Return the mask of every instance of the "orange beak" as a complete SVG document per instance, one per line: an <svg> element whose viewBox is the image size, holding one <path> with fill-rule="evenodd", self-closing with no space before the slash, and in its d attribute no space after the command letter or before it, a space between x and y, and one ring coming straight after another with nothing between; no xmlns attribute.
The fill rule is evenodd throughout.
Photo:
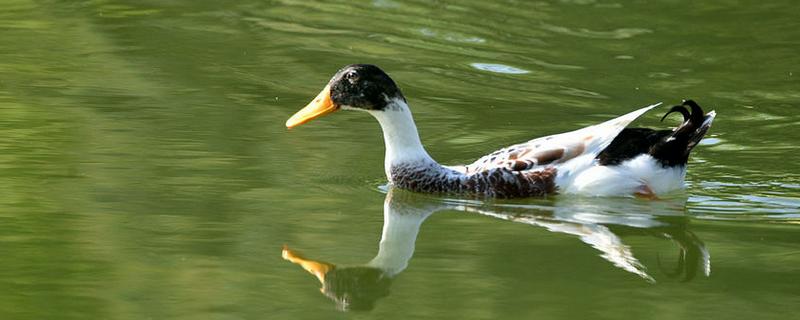
<svg viewBox="0 0 800 320"><path fill-rule="evenodd" d="M326 85L324 89L319 93L317 97L313 100L305 107L296 113L286 121L286 127L290 129L305 123L313 119L338 110L338 107L333 104L330 95L330 85Z"/></svg>

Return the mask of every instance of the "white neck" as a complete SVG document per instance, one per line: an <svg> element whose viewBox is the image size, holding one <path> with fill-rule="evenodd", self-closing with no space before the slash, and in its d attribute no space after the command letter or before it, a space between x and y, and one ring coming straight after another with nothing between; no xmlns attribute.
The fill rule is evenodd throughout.
<svg viewBox="0 0 800 320"><path fill-rule="evenodd" d="M394 165L417 162L425 162L436 163L425 150L420 140L418 132L408 105L400 98L388 99L388 103L384 110L378 111L368 111L371 115L377 119L381 126L384 137L386 150L385 161L385 167L387 178L391 181L390 169Z"/></svg>

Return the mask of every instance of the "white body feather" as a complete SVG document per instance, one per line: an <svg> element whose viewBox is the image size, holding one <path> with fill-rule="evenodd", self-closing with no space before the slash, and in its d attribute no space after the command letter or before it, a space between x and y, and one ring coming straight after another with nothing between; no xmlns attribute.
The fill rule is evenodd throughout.
<svg viewBox="0 0 800 320"><path fill-rule="evenodd" d="M649 155L643 154L614 166L593 165L579 172L569 181L562 181L562 186L561 192L566 193L593 196L632 195L637 193L646 194L663 194L683 188L686 166L664 167Z"/></svg>

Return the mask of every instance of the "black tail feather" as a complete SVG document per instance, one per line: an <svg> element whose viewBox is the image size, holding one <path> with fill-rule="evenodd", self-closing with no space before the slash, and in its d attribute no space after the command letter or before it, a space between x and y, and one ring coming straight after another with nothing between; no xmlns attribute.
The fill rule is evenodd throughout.
<svg viewBox="0 0 800 320"><path fill-rule="evenodd" d="M674 112L678 112L682 114L684 121L684 122L689 120L691 116L688 110L682 105L678 105L674 106L662 117L660 121L663 122L666 117L670 114Z"/></svg>
<svg viewBox="0 0 800 320"><path fill-rule="evenodd" d="M698 104L692 100L684 100L682 104L673 107L662 117L662 121L668 115L673 112L680 112L683 116L684 122L658 142L650 147L649 154L667 166L682 165L686 163L690 152L704 136L711 124L714 114L712 113L706 115Z"/></svg>
<svg viewBox="0 0 800 320"><path fill-rule="evenodd" d="M711 125L711 121L715 115L712 110L707 116L698 104L691 100L684 100L681 105L674 106L662 117L662 121L670 114L676 112L683 116L683 123L673 130L656 130L645 128L625 128L620 133L597 157L600 165L616 165L642 154L649 154L665 166L686 165L690 151L703 137Z"/></svg>
<svg viewBox="0 0 800 320"><path fill-rule="evenodd" d="M690 120L697 126L701 125L705 118L704 112L700 106L694 101L689 99L683 101L683 107L688 105L691 109L691 116Z"/></svg>

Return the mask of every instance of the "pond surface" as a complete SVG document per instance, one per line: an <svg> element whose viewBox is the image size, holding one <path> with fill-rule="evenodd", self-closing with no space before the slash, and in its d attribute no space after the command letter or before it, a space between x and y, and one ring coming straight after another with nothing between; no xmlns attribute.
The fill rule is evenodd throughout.
<svg viewBox="0 0 800 320"><path fill-rule="evenodd" d="M795 1L636 2L599 0L520 2L282 1L51 1L5 0L0 11L0 257L0 319L446 319L693 319L783 319L795 314L800 303L800 129L800 18ZM395 79L408 98L426 148L446 165L468 162L499 147L592 124L661 100L669 106L689 97L719 114L710 133L691 156L685 193L658 201L567 197L489 202L413 194L384 188L382 135L376 122L365 114L341 112L288 132L283 121L313 98L336 70L349 63L377 63ZM330 269L324 283L283 257L288 259ZM667 127L658 121L666 107L647 114L636 125Z"/></svg>

